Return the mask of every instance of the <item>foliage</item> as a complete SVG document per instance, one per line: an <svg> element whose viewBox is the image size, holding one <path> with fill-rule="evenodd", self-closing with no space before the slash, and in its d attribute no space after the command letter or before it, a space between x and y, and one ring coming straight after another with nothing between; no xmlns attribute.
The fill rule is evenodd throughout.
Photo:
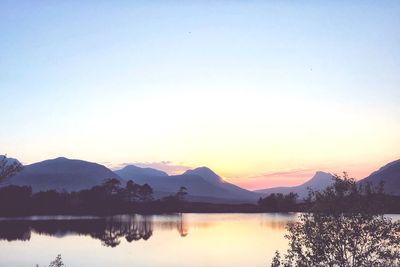
<svg viewBox="0 0 400 267"><path fill-rule="evenodd" d="M49 264L49 267L61 267L65 266L63 262L62 261L60 253L59 255L57 255L56 259Z"/></svg>
<svg viewBox="0 0 400 267"><path fill-rule="evenodd" d="M186 196L188 193L187 188L183 186L181 187L180 188L176 194L177 199L180 201L184 201Z"/></svg>
<svg viewBox="0 0 400 267"><path fill-rule="evenodd" d="M398 266L400 255L400 226L399 222L393 222L382 215L344 214L336 216L319 213L307 213L302 215L299 222L289 224L288 228L289 234L285 237L289 239L289 248L286 258L286 262L287 266Z"/></svg>
<svg viewBox="0 0 400 267"><path fill-rule="evenodd" d="M187 188L183 186L181 186L177 192L175 194L167 196L161 199L161 203L171 212L178 210L182 210L182 208L186 206L187 208L186 196L188 195Z"/></svg>
<svg viewBox="0 0 400 267"><path fill-rule="evenodd" d="M357 186L354 180L345 175L343 177L335 176L335 183L322 192L311 192L311 197L315 199L309 213L304 213L300 215L299 221L289 224L286 237L289 241L289 248L285 256L284 263L281 259L277 253L271 265L275 267L280 266L339 266L343 267L356 266L400 266L400 221L394 222L379 212L384 200L384 196L380 187L376 188Z"/></svg>
<svg viewBox="0 0 400 267"><path fill-rule="evenodd" d="M48 267L66 267L66 266L63 262L60 254L54 259L56 260L54 260L50 263ZM36 267L39 267L38 263L37 265L36 263Z"/></svg>
<svg viewBox="0 0 400 267"><path fill-rule="evenodd" d="M292 192L290 194L284 195L280 193L274 194L276 193L273 193L268 196L264 198L260 198L258 201L258 205L265 211L294 211L296 208L296 200L298 196L298 195Z"/></svg>
<svg viewBox="0 0 400 267"><path fill-rule="evenodd" d="M153 190L148 184L140 185L134 184L131 180L127 183L126 187L122 187L121 182L116 179L108 179L102 184L89 189L76 192L59 192L55 190L33 193L31 187L10 185L6 187L0 188L0 213L2 216L51 214L92 213L105 213L110 214L124 211L128 212L136 205L148 203L152 201Z"/></svg>
<svg viewBox="0 0 400 267"><path fill-rule="evenodd" d="M271 264L271 267L277 267L281 266L281 259L279 251L277 251L276 250L275 255Z"/></svg>
<svg viewBox="0 0 400 267"><path fill-rule="evenodd" d="M22 169L22 165L17 161L10 161L7 157L6 155L2 156L0 154L0 183L4 181L6 179L13 176L14 175Z"/></svg>
<svg viewBox="0 0 400 267"><path fill-rule="evenodd" d="M349 177L344 171L343 176L334 175L334 183L322 191L316 191L310 190L309 194L308 201L312 200L310 212L323 212L331 214L336 214L344 212L347 213L381 213L385 210L386 200L389 197L384 194L383 185L381 182L377 187L373 187L369 184L364 185L358 185L354 179Z"/></svg>

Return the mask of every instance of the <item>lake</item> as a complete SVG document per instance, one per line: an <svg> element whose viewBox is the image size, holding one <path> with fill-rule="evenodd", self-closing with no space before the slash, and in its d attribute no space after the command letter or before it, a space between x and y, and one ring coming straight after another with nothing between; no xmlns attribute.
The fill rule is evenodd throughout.
<svg viewBox="0 0 400 267"><path fill-rule="evenodd" d="M268 213L270 214L186 214L164 215L119 215L111 217L32 217L15 220L0 219L0 266L28 267L37 265L42 266L47 265L54 259L57 254L62 254L63 261L68 267L101 266L127 266L153 267L164 266L169 267L186 266L228 266L233 267L238 266L269 266L275 250L286 250L287 242L284 237L286 224L296 219L297 214Z"/></svg>

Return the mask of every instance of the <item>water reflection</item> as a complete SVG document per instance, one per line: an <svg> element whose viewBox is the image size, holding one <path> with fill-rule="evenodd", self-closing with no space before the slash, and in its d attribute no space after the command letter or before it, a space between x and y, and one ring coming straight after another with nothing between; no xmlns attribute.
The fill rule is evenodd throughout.
<svg viewBox="0 0 400 267"><path fill-rule="evenodd" d="M24 219L16 219L0 220L0 240L15 241L30 241L32 233L56 237L62 237L70 235L81 235L88 236L101 241L102 245L109 247L115 247L119 245L123 239L130 243L134 241L144 240L148 240L152 237L154 227L164 230L176 230L181 237L185 237L189 234L189 225L185 214L176 214L159 216L149 215L141 215L134 214L130 215L120 215L109 217L74 218L42 217L36 217ZM294 218L292 214L281 214L274 217L260 217L260 225L275 230L283 230L288 222ZM210 220L204 221L198 219L190 222L190 227L195 228L206 228L218 222ZM232 220L236 220L234 215L229 215L227 219ZM225 219L219 217L219 222Z"/></svg>
<svg viewBox="0 0 400 267"><path fill-rule="evenodd" d="M212 267L229 266L235 267L244 266L265 266L272 258L276 249L283 250L287 247L287 242L284 238L285 231L284 227L288 221L295 220L297 214L169 214L165 215L122 215L110 217L34 217L22 219L0 219L0 266L10 266L19 267L32 266L36 263L50 262L58 254L62 254L64 260L68 266L92 266L100 267L113 266L128 267L132 266L155 267L189 267L208 266Z"/></svg>
<svg viewBox="0 0 400 267"><path fill-rule="evenodd" d="M282 230L282 231L286 229L288 222L290 222L294 220L294 218L296 218L298 214L294 213L282 213L276 214L273 213L269 214L268 219L260 220L260 225L263 227L271 228L273 230Z"/></svg>
<svg viewBox="0 0 400 267"><path fill-rule="evenodd" d="M19 220L6 220L0 221L0 240L15 241L13 240L29 241L31 237L31 233L36 233L42 235L46 235L58 237L63 237L69 235L87 235L92 237L101 241L104 246L115 247L119 245L123 236L129 242L141 240L147 240L153 235L153 221L151 216L129 215L102 218L82 219L57 220L55 219ZM183 222L182 217L177 216L180 220L175 220L176 228L180 229Z"/></svg>

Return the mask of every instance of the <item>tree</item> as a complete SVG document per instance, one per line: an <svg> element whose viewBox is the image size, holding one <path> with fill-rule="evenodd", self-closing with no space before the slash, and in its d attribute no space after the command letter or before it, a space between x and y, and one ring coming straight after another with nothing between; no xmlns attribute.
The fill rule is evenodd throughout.
<svg viewBox="0 0 400 267"><path fill-rule="evenodd" d="M145 202L153 200L152 193L153 195L153 189L147 184L145 184L141 186L139 192L140 200L143 202Z"/></svg>
<svg viewBox="0 0 400 267"><path fill-rule="evenodd" d="M289 246L283 263L278 253L275 257L271 266L338 266L342 267L359 266L400 266L400 221L393 222L378 211L382 199L380 188L375 189L357 186L354 179L348 178L347 173L342 177L336 175L334 184L321 192L310 192L314 200L310 212L301 214L299 221L288 224L288 233L285 237L289 240Z"/></svg>
<svg viewBox="0 0 400 267"><path fill-rule="evenodd" d="M120 180L119 180L115 178L111 178L113 179L108 179L103 182L102 186L105 191L106 194L109 195L117 195L121 190L121 184Z"/></svg>
<svg viewBox="0 0 400 267"><path fill-rule="evenodd" d="M277 267L281 266L281 259L280 254L277 250L275 253L275 255L271 264L271 267Z"/></svg>
<svg viewBox="0 0 400 267"><path fill-rule="evenodd" d="M278 194L273 193L264 198L259 198L258 203L258 204L263 210L268 211L294 211L296 207L296 201L298 197L298 195L292 192L288 193L290 194L283 195L282 193L276 193Z"/></svg>
<svg viewBox="0 0 400 267"><path fill-rule="evenodd" d="M129 180L126 185L124 192L125 196L125 199L129 202L135 202L139 200L139 193L141 186L135 183L131 180Z"/></svg>
<svg viewBox="0 0 400 267"><path fill-rule="evenodd" d="M28 214L32 204L32 191L31 187L26 186L22 186L10 185L11 186L1 187L0 190L0 213L2 216L19 215L23 214L24 215Z"/></svg>
<svg viewBox="0 0 400 267"><path fill-rule="evenodd" d="M49 267L63 267L63 266L65 267L65 265L62 260L61 257L60 253L59 255L57 255L56 259L49 264Z"/></svg>
<svg viewBox="0 0 400 267"><path fill-rule="evenodd" d="M8 159L6 155L2 156L1 154L0 159L0 183L4 181L6 179L13 176L14 175L22 169L22 167L21 163L16 160L14 160Z"/></svg>
<svg viewBox="0 0 400 267"><path fill-rule="evenodd" d="M183 186L182 185L176 194L176 198L177 196L178 201L184 201L187 194L188 194L187 189L187 188Z"/></svg>

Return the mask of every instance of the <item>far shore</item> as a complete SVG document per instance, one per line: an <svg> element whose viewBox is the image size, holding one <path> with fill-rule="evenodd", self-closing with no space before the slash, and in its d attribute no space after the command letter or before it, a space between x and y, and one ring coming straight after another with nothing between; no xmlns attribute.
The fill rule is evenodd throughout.
<svg viewBox="0 0 400 267"><path fill-rule="evenodd" d="M257 213L261 214L270 213L288 213L309 212L309 205L300 202L290 209L277 209L269 210L256 204L250 204L246 203L240 204L221 204L198 202L183 202L181 207L162 206L159 201L152 202L128 208L109 210L85 211L66 211L56 210L52 212L33 212L19 213L18 211L11 214L0 214L0 221L9 219L13 220L18 219L38 219L37 217L61 220L65 218L70 219L81 219L83 218L92 219L125 214L152 215L156 215L188 213L196 213L200 214L211 213ZM383 211L384 214L400 214L400 205L396 208Z"/></svg>

